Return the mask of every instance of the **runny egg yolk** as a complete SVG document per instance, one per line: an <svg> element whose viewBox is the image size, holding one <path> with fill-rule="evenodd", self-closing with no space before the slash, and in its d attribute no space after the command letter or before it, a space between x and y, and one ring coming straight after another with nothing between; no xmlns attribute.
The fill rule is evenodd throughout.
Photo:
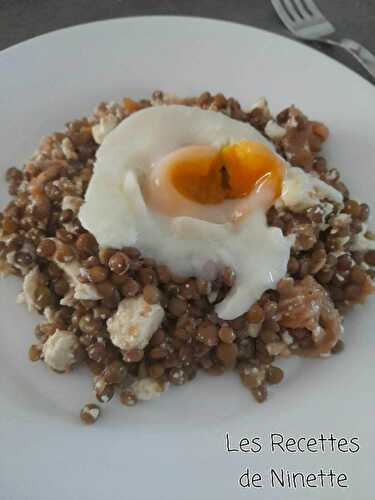
<svg viewBox="0 0 375 500"><path fill-rule="evenodd" d="M252 192L261 190L267 186L267 190L271 189L273 194L271 201L272 204L281 194L284 167L281 159L268 148L262 144L254 141L243 140L238 143L225 146L219 150L209 146L192 146L184 148L184 152L175 157L175 161L169 165L169 171L170 181L173 186L183 197L200 204L219 204L228 199L240 199L246 197Z"/></svg>

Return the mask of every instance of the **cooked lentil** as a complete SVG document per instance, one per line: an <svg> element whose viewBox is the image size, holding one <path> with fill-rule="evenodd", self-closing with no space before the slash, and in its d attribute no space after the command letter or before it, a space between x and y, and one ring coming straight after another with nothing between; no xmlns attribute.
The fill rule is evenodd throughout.
<svg viewBox="0 0 375 500"><path fill-rule="evenodd" d="M120 392L120 402L126 406L134 406L137 402L137 398L135 394L132 390L128 389L126 389Z"/></svg>
<svg viewBox="0 0 375 500"><path fill-rule="evenodd" d="M95 404L86 404L81 410L80 414L80 418L82 422L86 425L90 425L94 423L98 420L99 417L101 412L99 406Z"/></svg>

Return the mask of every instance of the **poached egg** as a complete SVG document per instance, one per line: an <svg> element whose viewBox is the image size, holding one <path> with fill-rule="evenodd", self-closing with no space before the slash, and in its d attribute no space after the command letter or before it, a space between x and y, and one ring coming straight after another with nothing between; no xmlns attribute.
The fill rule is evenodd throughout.
<svg viewBox="0 0 375 500"><path fill-rule="evenodd" d="M179 105L168 105L148 108L132 114L107 135L97 152L94 172L79 214L82 225L94 235L101 246L116 248L135 245L144 255L167 265L173 273L211 280L227 265L237 274L235 284L224 299L216 305L216 312L222 319L231 320L246 312L265 290L273 288L286 273L292 239L284 236L279 228L267 226L266 212L280 197L285 188L283 184L289 164L275 152L274 145L250 125L230 118L222 113Z"/></svg>

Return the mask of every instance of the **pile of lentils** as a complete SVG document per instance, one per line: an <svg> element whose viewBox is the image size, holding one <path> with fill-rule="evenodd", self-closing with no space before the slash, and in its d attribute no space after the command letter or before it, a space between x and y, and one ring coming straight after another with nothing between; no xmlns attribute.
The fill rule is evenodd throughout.
<svg viewBox="0 0 375 500"><path fill-rule="evenodd" d="M83 199L92 174L98 144L93 140L92 127L108 117L117 124L138 110L154 105L177 103L225 113L234 119L249 123L263 133L268 122L273 120L287 131L284 137L274 141L277 149L289 162L317 175L344 195L344 207L333 207L327 219L322 207L315 207L298 214L272 207L267 215L269 224L280 228L285 235L294 233L295 239L288 266L288 284L301 284L308 275L325 292L341 316L355 304L362 303L373 290L375 251L352 251L351 246L357 234L361 232L369 216L369 207L350 198L349 192L336 169L330 169L319 152L328 135L327 127L318 122L310 121L293 105L272 118L266 103L245 111L235 99L205 92L197 98L178 99L156 91L150 100L136 101L126 98L119 104L100 104L90 119L85 118L68 123L64 131L43 138L37 153L22 169L11 167L6 174L11 200L0 215L0 270L23 277L36 265L43 278L36 297L36 309L49 318L34 329L37 340L30 348L29 357L32 361L40 360L43 345L56 330L72 331L79 342L80 350L77 363L86 364L93 374L95 395L99 403L109 402L116 392L125 406L134 406L138 399L132 388L133 382L148 377L158 382L161 387L182 385L194 379L200 370L212 375L221 375L228 370L236 370L243 384L258 402L266 401L268 386L281 383L284 373L274 362L279 358L310 351L314 343L312 333L301 320L292 328L285 326L280 309L280 293L278 289L265 291L259 300L246 313L232 321L223 321L215 313L215 304L223 299L235 282L235 274L226 268L214 282L174 275L164 264L142 256L137 248L100 248L93 235L83 228L74 210L62 207L63 197L72 196ZM120 301L140 294L150 304L158 303L165 309L165 319L145 349L122 352L112 344L106 326L106 320L115 314ZM51 237L60 242L56 257L62 263L77 262L82 270L81 282L93 284L102 298L98 300L73 300L60 302L70 291L69 281L62 270L50 257L56 253L56 244ZM88 404L81 410L81 418L84 423L93 423L101 413L97 404ZM328 354L340 352L344 346L342 340L338 339ZM38 184L34 180L44 172L43 182ZM351 215L343 218L339 214Z"/></svg>

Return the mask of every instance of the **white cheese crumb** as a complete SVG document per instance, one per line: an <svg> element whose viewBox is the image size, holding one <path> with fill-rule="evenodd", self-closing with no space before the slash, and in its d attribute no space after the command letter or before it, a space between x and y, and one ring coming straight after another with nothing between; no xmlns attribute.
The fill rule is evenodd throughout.
<svg viewBox="0 0 375 500"><path fill-rule="evenodd" d="M63 223L63 226L66 231L73 234L78 235L80 231L80 228L72 222L65 222L67 223Z"/></svg>
<svg viewBox="0 0 375 500"><path fill-rule="evenodd" d="M94 139L97 144L102 144L105 138L117 125L117 120L115 116L111 114L106 115L100 118L100 122L92 127L92 134Z"/></svg>
<svg viewBox="0 0 375 500"><path fill-rule="evenodd" d="M271 342L266 345L267 352L272 356L277 356L279 355L284 356L288 356L290 353L289 349L285 344L284 342Z"/></svg>
<svg viewBox="0 0 375 500"><path fill-rule="evenodd" d="M322 213L323 219L321 226L321 230L324 230L328 228L329 226L329 224L327 222L329 215L333 212L334 208L334 206L332 203L326 202L322 202L320 205L322 209Z"/></svg>
<svg viewBox="0 0 375 500"><path fill-rule="evenodd" d="M151 100L151 104L154 106L168 104L172 104L178 101L176 94L163 92L161 98L159 97L152 97Z"/></svg>
<svg viewBox="0 0 375 500"><path fill-rule="evenodd" d="M281 334L282 339L286 345L291 346L289 345L293 344L294 340L293 338L288 331L283 331Z"/></svg>
<svg viewBox="0 0 375 500"><path fill-rule="evenodd" d="M64 306L73 307L75 304L74 294L74 290L72 289L70 289L67 293L60 301L60 305Z"/></svg>
<svg viewBox="0 0 375 500"><path fill-rule="evenodd" d="M337 170L335 169L331 169L326 175L327 180L332 181L337 180L337 179L339 175Z"/></svg>
<svg viewBox="0 0 375 500"><path fill-rule="evenodd" d="M218 296L218 290L215 290L208 293L207 298L209 303L212 304L215 302Z"/></svg>
<svg viewBox="0 0 375 500"><path fill-rule="evenodd" d="M144 378L133 383L131 387L135 394L137 399L147 401L155 398L160 396L162 392L165 392L169 385L162 385L154 379L150 378Z"/></svg>
<svg viewBox="0 0 375 500"><path fill-rule="evenodd" d="M350 239L350 237L348 236L344 236L346 237L338 238L335 240L338 241L341 247L345 247L344 246Z"/></svg>
<svg viewBox="0 0 375 500"><path fill-rule="evenodd" d="M343 255L348 255L346 251L341 249L342 250L333 251L335 252L331 252L329 253L333 255L333 256L337 258L342 256Z"/></svg>
<svg viewBox="0 0 375 500"><path fill-rule="evenodd" d="M320 326L319 325L315 327L312 332L312 336L315 343L320 343L326 334L325 330Z"/></svg>
<svg viewBox="0 0 375 500"><path fill-rule="evenodd" d="M41 284L42 277L39 271L37 266L30 271L25 275L23 283L23 289L22 293L18 296L17 301L19 303L25 303L29 311L31 311L34 309L39 309L35 301L35 297L37 290Z"/></svg>
<svg viewBox="0 0 375 500"><path fill-rule="evenodd" d="M363 270L367 271L371 268L370 267L364 260L360 265L360 266Z"/></svg>
<svg viewBox="0 0 375 500"><path fill-rule="evenodd" d="M334 222L333 222L335 226L339 226L339 227L350 224L352 220L351 214L341 213L334 218Z"/></svg>
<svg viewBox="0 0 375 500"><path fill-rule="evenodd" d="M258 335L262 325L262 322L258 322L260 323L249 323L247 330L247 335L253 338L256 338Z"/></svg>
<svg viewBox="0 0 375 500"><path fill-rule="evenodd" d="M15 251L10 251L6 256L6 263L13 267L17 268L21 271L23 275L27 273L28 268L24 266L20 265L15 261L15 257L16 253Z"/></svg>
<svg viewBox="0 0 375 500"><path fill-rule="evenodd" d="M107 320L107 327L112 343L122 350L127 351L135 349L143 349L148 343L154 333L159 327L164 318L164 309L158 304L151 305L146 302L142 295L134 298L125 299L120 303L116 312L112 317Z"/></svg>
<svg viewBox="0 0 375 500"><path fill-rule="evenodd" d="M267 123L264 130L266 136L267 136L272 140L278 140L282 139L285 135L286 133L286 129L277 124L274 120L270 119Z"/></svg>
<svg viewBox="0 0 375 500"><path fill-rule="evenodd" d="M89 408L84 410L94 419L95 420L99 419L98 418L100 413L100 410L101 409L93 407L95 408Z"/></svg>
<svg viewBox="0 0 375 500"><path fill-rule="evenodd" d="M6 261L9 265L14 266L15 266L15 251L10 251L6 256Z"/></svg>
<svg viewBox="0 0 375 500"><path fill-rule="evenodd" d="M365 236L366 233L368 229L367 224L362 224L362 228L361 232L356 235L353 243L351 246L351 250L358 251L364 251L375 250L375 240L370 239Z"/></svg>
<svg viewBox="0 0 375 500"><path fill-rule="evenodd" d="M50 306L47 306L44 310L43 312L45 317L47 320L47 321L51 323L54 322L55 314L56 314L56 310Z"/></svg>
<svg viewBox="0 0 375 500"><path fill-rule="evenodd" d="M286 124L288 128L296 128L298 127L298 123L295 116L293 114L288 120ZM306 144L305 147L305 149L309 150L306 148Z"/></svg>
<svg viewBox="0 0 375 500"><path fill-rule="evenodd" d="M323 199L327 199L337 204L341 204L343 199L342 194L331 186L310 174L297 167L289 167L286 172L280 202L294 212L300 212L316 205Z"/></svg>
<svg viewBox="0 0 375 500"><path fill-rule="evenodd" d="M15 268L20 270L23 276L25 276L30 270L30 265L24 265L17 263L15 258L16 254L16 251L10 251L6 256L6 263ZM22 252L28 253L30 250L30 244L28 243L24 243L21 249ZM9 238L5 240L1 240L9 244L9 242L14 238L12 237Z"/></svg>
<svg viewBox="0 0 375 500"><path fill-rule="evenodd" d="M72 365L76 362L75 352L79 345L78 341L74 334L68 331L57 330L54 334L49 337L43 346L43 357L46 364L52 369L60 372L64 372L70 369Z"/></svg>
<svg viewBox="0 0 375 500"><path fill-rule="evenodd" d="M77 160L78 158L77 152L76 152L73 144L71 140L67 137L66 137L62 140L61 147L62 151L67 160Z"/></svg>
<svg viewBox="0 0 375 500"><path fill-rule="evenodd" d="M28 191L29 187L29 182L25 180L23 180L20 184L18 188L18 193L23 193Z"/></svg>
<svg viewBox="0 0 375 500"><path fill-rule="evenodd" d="M94 379L94 390L95 392L100 394L100 393L104 392L105 389L107 385L107 383L103 377L104 376L96 376Z"/></svg>
<svg viewBox="0 0 375 500"><path fill-rule="evenodd" d="M257 99L253 104L247 111L249 112L254 110L255 109L260 109L268 113L269 111L268 103L265 97L261 97Z"/></svg>
<svg viewBox="0 0 375 500"><path fill-rule="evenodd" d="M83 202L83 199L79 197L68 195L63 198L62 203L62 210L66 210L71 209L74 214L78 213L79 209Z"/></svg>
<svg viewBox="0 0 375 500"><path fill-rule="evenodd" d="M71 287L74 289L74 298L78 300L99 300L102 298L93 285L85 283L81 283L79 279L80 273L80 265L77 261L67 262L68 263L61 262L54 257L53 260L58 267L64 271L69 282ZM61 246L61 242L57 239L53 239L56 245L57 249Z"/></svg>

